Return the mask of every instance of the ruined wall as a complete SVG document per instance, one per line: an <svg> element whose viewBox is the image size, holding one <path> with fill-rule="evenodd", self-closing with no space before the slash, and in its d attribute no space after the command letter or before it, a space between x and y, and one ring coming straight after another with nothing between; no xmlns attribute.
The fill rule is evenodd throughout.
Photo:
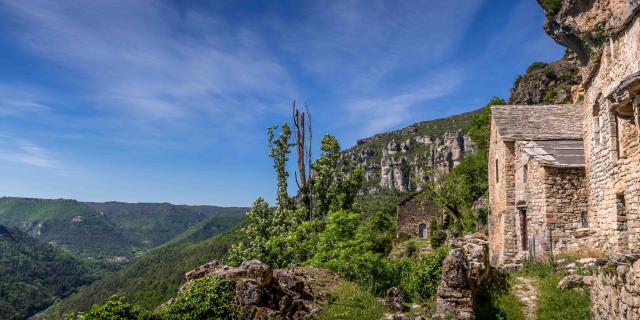
<svg viewBox="0 0 640 320"><path fill-rule="evenodd" d="M414 237L419 237L419 224L426 224L425 239L430 232L431 223L433 218L440 210L436 207L424 196L418 194L399 204L397 210L397 225L396 234L405 234Z"/></svg>
<svg viewBox="0 0 640 320"><path fill-rule="evenodd" d="M456 242L443 262L441 280L437 290L436 301L436 312L431 319L457 319L470 320L475 319L475 305L478 293L483 283L488 277L490 272L488 243L484 235L479 233L468 235Z"/></svg>
<svg viewBox="0 0 640 320"><path fill-rule="evenodd" d="M585 156L587 163L587 171L589 195L589 219L591 227L597 233L588 240L594 246L606 251L621 252L640 249L640 193L638 186L640 179L640 153L638 147L637 127L631 119L624 119L616 115L613 108L621 103L617 97L620 93L616 89L623 81L640 71L640 23L636 14L635 18L629 20L627 27L614 34L603 47L599 66L595 70L590 82L583 85L587 88L584 99ZM629 92L629 99L633 99L633 92Z"/></svg>
<svg viewBox="0 0 640 320"><path fill-rule="evenodd" d="M495 123L492 120L488 170L489 182L489 193L491 206L489 220L489 239L491 256L490 257L491 265L497 266L514 259L517 252L517 240L515 230L515 190L514 177L515 173L514 160L515 155L514 142L503 141L497 132ZM496 169L498 172L498 177L496 174Z"/></svg>
<svg viewBox="0 0 640 320"><path fill-rule="evenodd" d="M589 282L591 287L590 292L592 304L591 311L593 320L618 319L640 319L640 262L638 255L620 255L606 259L601 259L597 262L602 266L598 268L590 280L584 282Z"/></svg>

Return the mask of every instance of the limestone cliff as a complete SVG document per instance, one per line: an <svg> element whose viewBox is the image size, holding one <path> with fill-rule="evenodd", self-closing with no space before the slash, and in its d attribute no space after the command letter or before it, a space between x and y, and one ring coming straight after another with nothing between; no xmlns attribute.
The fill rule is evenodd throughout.
<svg viewBox="0 0 640 320"><path fill-rule="evenodd" d="M513 87L510 91L509 104L526 105L560 104L571 103L573 99L573 87L579 84L581 80L579 69L580 64L576 54L568 51L560 60L551 63L535 62L529 66L525 74L517 77Z"/></svg>
<svg viewBox="0 0 640 320"><path fill-rule="evenodd" d="M444 172L448 172L463 159L465 153L474 150L475 145L465 132L477 110L475 111L442 119L420 122L400 130L379 134L369 138L359 140L356 146L344 151L342 155L343 169L349 170L358 165L362 165L365 169L365 193L374 193L382 189L390 189L404 192L419 190L419 180L424 180L432 178L434 169Z"/></svg>

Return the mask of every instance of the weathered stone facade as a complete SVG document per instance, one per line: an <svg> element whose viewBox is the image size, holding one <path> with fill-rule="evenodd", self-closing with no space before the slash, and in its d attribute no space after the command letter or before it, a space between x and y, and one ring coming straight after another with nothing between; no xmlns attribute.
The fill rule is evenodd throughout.
<svg viewBox="0 0 640 320"><path fill-rule="evenodd" d="M489 230L490 256L491 264L495 266L516 262L528 257L547 256L553 248L564 250L579 246L573 231L580 227L586 211L586 195L584 169L584 158L580 141L582 130L580 124L580 110L578 106L498 106L492 108L492 120L489 156L489 187L490 203Z"/></svg>
<svg viewBox="0 0 640 320"><path fill-rule="evenodd" d="M610 24L614 30L602 49L602 55L594 67L590 65L583 69L592 75L581 85L585 88L583 113L585 150L589 195L589 217L594 235L588 238L589 244L604 251L615 252L636 251L640 249L640 157L638 129L640 94L640 22L638 18L639 1L623 1L618 4L620 14L613 17ZM583 14L592 14L593 9Z"/></svg>
<svg viewBox="0 0 640 320"><path fill-rule="evenodd" d="M397 211L397 227L396 231L397 235L407 235L411 237L422 238L426 238L428 237L433 219L441 215L442 210L438 208L422 193L418 193L409 197L398 204Z"/></svg>
<svg viewBox="0 0 640 320"><path fill-rule="evenodd" d="M515 179L516 201L516 214L515 221L516 237L519 241L519 258L530 258L547 257L556 252L579 251L582 247L582 239L589 234L587 215L587 194L582 141L559 141L545 141L537 143L516 141L516 170ZM578 156L565 156L556 154L553 158L548 152L574 154ZM555 159L558 163L551 164L544 159ZM561 149L550 150L554 146Z"/></svg>

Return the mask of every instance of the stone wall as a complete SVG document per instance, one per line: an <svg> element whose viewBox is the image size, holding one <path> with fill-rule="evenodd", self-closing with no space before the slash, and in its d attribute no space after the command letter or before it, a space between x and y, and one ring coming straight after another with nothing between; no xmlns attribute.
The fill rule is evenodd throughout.
<svg viewBox="0 0 640 320"><path fill-rule="evenodd" d="M483 282L487 279L490 272L489 257L489 249L486 237L483 234L478 233L465 236L461 241L455 244L443 262L441 282L437 290L436 305L436 312L431 319L461 319L466 320L475 319L475 303L478 292Z"/></svg>
<svg viewBox="0 0 640 320"><path fill-rule="evenodd" d="M585 282L591 286L590 293L592 304L591 310L592 314L592 319L596 320L615 319L640 319L640 256L636 255L620 255L605 259L599 259L597 263L601 265L596 271L594 275L587 281L585 276Z"/></svg>
<svg viewBox="0 0 640 320"><path fill-rule="evenodd" d="M489 183L490 212L488 230L489 228L489 242L491 255L490 260L492 266L498 266L515 258L518 250L517 241L515 230L515 196L514 181L515 177L514 156L515 158L514 142L503 141L497 132L495 122L492 121L490 137L490 145L488 171ZM496 174L496 168L498 172L498 177Z"/></svg>
<svg viewBox="0 0 640 320"><path fill-rule="evenodd" d="M594 233L588 226L588 196L586 184L586 176L584 168L559 167L547 166L541 164L521 149L527 142L516 142L516 172L515 176L516 206L521 209L516 211L516 233L519 240L520 257L547 257L553 249L554 254L561 252L578 251L585 246L584 238ZM526 237L523 233L522 223L526 223ZM521 221L523 217L522 211L526 212L526 221Z"/></svg>
<svg viewBox="0 0 640 320"><path fill-rule="evenodd" d="M397 213L397 227L396 231L397 235L404 234L414 237L419 237L419 230L420 224L425 224L426 229L424 235L425 239L428 236L433 219L438 216L441 210L434 206L432 202L423 194L417 194L398 204Z"/></svg>
<svg viewBox="0 0 640 320"><path fill-rule="evenodd" d="M584 84L586 91L584 99L585 156L587 163L587 171L589 195L589 219L591 227L597 233L587 241L593 246L605 251L623 252L640 249L640 191L638 187L640 180L640 152L638 144L638 128L632 118L620 116L615 109L625 102L620 99L632 99L637 92L622 92L618 86L627 79L640 71L640 23L636 14L634 18L630 19L621 30L611 36L608 42L603 46L599 66L593 69L590 81ZM638 104L638 99L633 103Z"/></svg>

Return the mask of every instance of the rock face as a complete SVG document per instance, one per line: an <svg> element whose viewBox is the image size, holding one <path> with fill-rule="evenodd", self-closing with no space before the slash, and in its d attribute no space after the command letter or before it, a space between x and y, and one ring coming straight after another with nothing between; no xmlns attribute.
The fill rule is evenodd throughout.
<svg viewBox="0 0 640 320"><path fill-rule="evenodd" d="M436 313L432 319L475 319L474 311L476 296L483 281L487 279L490 270L489 261L488 243L485 236L479 233L465 236L462 240L454 245L455 248L450 251L443 263L441 282L437 290L436 309Z"/></svg>
<svg viewBox="0 0 640 320"><path fill-rule="evenodd" d="M563 58L555 62L551 63L535 62L528 68L525 74L517 78L512 89L511 88L509 103L519 105L565 104L571 102L573 98L572 87L579 84L581 81L579 66L580 64L576 54L568 52Z"/></svg>
<svg viewBox="0 0 640 320"><path fill-rule="evenodd" d="M570 0L548 1L537 0L545 11L547 18L544 24L545 31L557 42L575 52L583 65L588 64L589 60L599 53L602 46L606 42L608 37L624 24L626 17L632 14L634 6L638 4L637 0ZM543 3L551 3L546 5Z"/></svg>
<svg viewBox="0 0 640 320"><path fill-rule="evenodd" d="M461 161L466 153L475 150L475 145L465 132L476 112L471 112L443 119L421 122L400 130L384 133L365 139L359 140L357 145L343 152L342 157L343 169L347 171L358 165L363 166L365 170L365 193L374 193L380 190L419 191L419 185L416 180L425 180L433 178L433 170L448 172Z"/></svg>
<svg viewBox="0 0 640 320"><path fill-rule="evenodd" d="M301 268L281 270L282 269L273 270L265 264L257 260L246 261L236 268L220 264L218 261L213 261L199 267L185 274L186 283L183 287L188 286L191 281L207 276L217 276L227 278L235 283L235 302L239 305L244 316L249 319L269 319L273 317L281 317L285 319L310 319L319 308L327 288L334 287L338 280L336 276L325 270L319 269L305 269Z"/></svg>

